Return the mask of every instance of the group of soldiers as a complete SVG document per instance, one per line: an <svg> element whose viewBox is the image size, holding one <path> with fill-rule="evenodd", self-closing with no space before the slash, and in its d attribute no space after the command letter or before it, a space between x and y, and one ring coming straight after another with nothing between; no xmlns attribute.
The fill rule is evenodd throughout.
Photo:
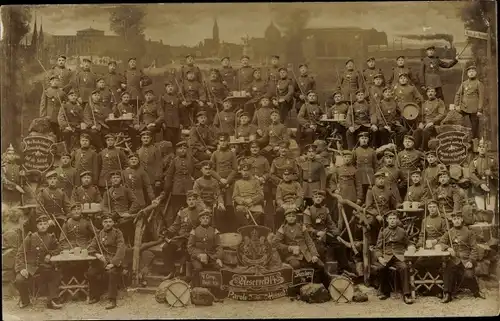
<svg viewBox="0 0 500 321"><path fill-rule="evenodd" d="M445 272L443 302L450 302L454 279L461 272L474 281L475 239L464 223L464 206L471 192L484 195L490 192L498 175L494 159L487 155L487 146L483 140L478 145L477 157L469 163L471 189L464 188L465 182L450 178L450 171L438 161L435 148L429 143L436 134L436 127L446 116L439 69L452 67L457 61L446 63L434 55L435 47L428 47L418 76L405 66L405 56L398 57L390 76L386 77L371 58L367 59L367 67L360 73L350 58L339 77L338 87L323 108L318 100L315 81L305 63L299 66L299 77L281 65L278 55L273 57L265 80L260 69L251 67L248 55L241 58L242 68L232 69L228 56L221 59L222 68L210 70L207 80L190 54L180 71L168 76L162 93L152 90L152 80L136 67L136 58L129 58L126 72L118 74L116 62L110 62L108 73L100 77L92 71L90 60L84 59L81 70L72 71L65 67L66 57L60 55L56 66L47 71L47 87L42 94L40 116L48 119L57 140L65 142L66 150L60 156L59 165L45 173L41 186L35 193L36 227L24 237L16 259L16 283L21 296L20 307L29 305L28 280L39 273L51 284L47 307L62 308L57 302L57 286L61 276L50 264L50 258L63 248L83 247L98 258L87 273L90 284L90 303L98 302L102 291L101 275L108 275L108 308L115 308L118 280L122 272L126 247L132 246L135 220L150 205L160 218L165 275L174 276L174 262L181 256L187 256L195 271L192 283L197 284L196 274L202 269L223 267L223 256L219 235L247 225L265 225L274 233L274 241L283 260L294 268L313 266L322 275L328 275L327 264L337 260L340 271L363 277L362 260L342 238L342 227L351 229L355 242L360 241L363 226L370 226L369 242L374 248L374 265L380 280L380 299L389 297L388 268L394 266L400 273L405 303L411 304L408 268L401 255L413 243L399 221L402 202L420 202L428 216L423 221L418 248L430 243L452 253ZM455 98L458 114L471 118L473 139L479 137L477 118L483 110L483 88L474 66L470 66ZM2 159L4 202L17 203L21 201L26 173L16 161L16 151L10 146ZM296 138L301 156L291 154L291 131L284 125L294 105L298 109ZM402 118L402 108L408 103L418 103L422 112L411 135L411 126ZM100 221L82 215L83 205L101 203ZM345 206L348 222L342 223L340 203L347 200L362 211ZM120 137L129 137L125 146L116 146ZM331 149L334 134L341 138L335 149ZM324 126L324 119L339 120L331 126ZM244 92L245 100L237 100L235 92ZM476 284L472 289L475 296L482 296ZM452 228L443 223L451 218Z"/></svg>

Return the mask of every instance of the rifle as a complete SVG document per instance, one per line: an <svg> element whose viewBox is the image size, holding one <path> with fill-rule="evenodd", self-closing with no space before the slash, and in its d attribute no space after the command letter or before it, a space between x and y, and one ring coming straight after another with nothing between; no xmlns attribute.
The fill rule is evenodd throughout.
<svg viewBox="0 0 500 321"><path fill-rule="evenodd" d="M364 226L369 230L370 228L370 224L366 216L366 213L376 216L377 214L372 211L368 211L367 209L362 207L355 203L347 199L344 199L341 195L328 191L328 192L332 197L336 198L339 203L341 204L348 205L354 209L356 210L353 213Z"/></svg>

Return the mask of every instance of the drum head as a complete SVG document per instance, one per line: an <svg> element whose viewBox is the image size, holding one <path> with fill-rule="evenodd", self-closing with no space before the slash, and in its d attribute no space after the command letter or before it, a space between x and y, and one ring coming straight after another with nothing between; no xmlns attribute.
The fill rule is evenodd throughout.
<svg viewBox="0 0 500 321"><path fill-rule="evenodd" d="M404 118L408 120L412 120L416 119L419 114L419 108L416 104L412 103L407 103L403 108L402 114Z"/></svg>
<svg viewBox="0 0 500 321"><path fill-rule="evenodd" d="M331 281L328 289L331 296L334 302L338 302L345 303L352 301L354 293L354 289L352 281L345 277L341 276L336 276Z"/></svg>
<svg viewBox="0 0 500 321"><path fill-rule="evenodd" d="M172 280L170 284L166 288L165 298L168 305L172 307L184 307L190 304L190 294L189 285L185 282L181 280Z"/></svg>

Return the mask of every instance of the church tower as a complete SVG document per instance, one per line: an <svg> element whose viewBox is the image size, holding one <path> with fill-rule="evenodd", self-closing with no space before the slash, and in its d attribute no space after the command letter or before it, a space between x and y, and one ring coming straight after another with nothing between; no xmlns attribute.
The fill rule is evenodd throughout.
<svg viewBox="0 0 500 321"><path fill-rule="evenodd" d="M37 50L38 40L38 36L36 13L35 15L35 22L32 36L30 46L32 53L36 54Z"/></svg>
<svg viewBox="0 0 500 321"><path fill-rule="evenodd" d="M217 22L217 18L214 18L213 33L213 41L218 45L220 44L219 31L218 23Z"/></svg>

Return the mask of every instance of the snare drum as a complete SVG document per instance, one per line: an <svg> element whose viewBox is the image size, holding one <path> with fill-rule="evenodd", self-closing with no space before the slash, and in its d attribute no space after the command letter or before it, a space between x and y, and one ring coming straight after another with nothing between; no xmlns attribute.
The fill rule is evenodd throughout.
<svg viewBox="0 0 500 321"><path fill-rule="evenodd" d="M403 106L402 111L402 113L403 117L407 120L413 120L417 118L420 112L420 109L417 104L413 103L407 103Z"/></svg>
<svg viewBox="0 0 500 321"><path fill-rule="evenodd" d="M354 294L354 289L353 282L348 278L342 275L338 275L333 277L333 278L329 285L329 289L328 289L333 301L337 303L346 303L351 302Z"/></svg>
<svg viewBox="0 0 500 321"><path fill-rule="evenodd" d="M177 279L173 279L175 280L170 280L166 286L165 291L165 300L167 304L171 307L185 307L191 303L190 292L190 288L188 284L184 281Z"/></svg>

